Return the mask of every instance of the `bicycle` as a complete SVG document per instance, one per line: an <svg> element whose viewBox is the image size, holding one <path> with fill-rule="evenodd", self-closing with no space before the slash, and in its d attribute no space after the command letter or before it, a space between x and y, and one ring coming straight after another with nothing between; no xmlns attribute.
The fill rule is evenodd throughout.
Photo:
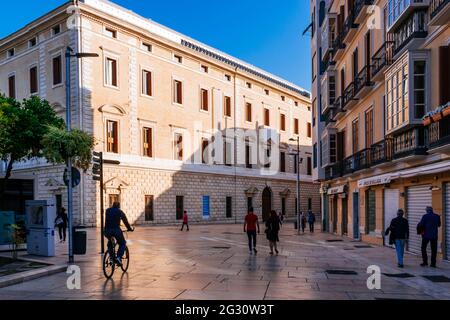
<svg viewBox="0 0 450 320"><path fill-rule="evenodd" d="M117 259L118 244L115 238L111 237L108 241L107 248L108 248L103 257L103 271L105 278L109 279L113 276L116 267L120 267L125 274L129 267L130 260L130 256L128 246L125 247L125 251L122 260L122 264L118 264ZM126 236L129 230L121 230ZM133 230L134 232L134 227Z"/></svg>

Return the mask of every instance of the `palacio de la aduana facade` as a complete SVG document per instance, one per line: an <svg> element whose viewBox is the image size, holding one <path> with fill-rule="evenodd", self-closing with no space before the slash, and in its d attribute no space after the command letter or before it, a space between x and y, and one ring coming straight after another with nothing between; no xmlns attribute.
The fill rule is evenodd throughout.
<svg viewBox="0 0 450 320"><path fill-rule="evenodd" d="M272 209L292 217L296 214L296 166L297 140L300 146L300 211L311 210L320 217L320 185L312 181L312 144L311 101L309 92L278 77L132 12L109 1L93 0L67 2L0 41L0 92L20 100L35 95L47 100L64 119L66 110L65 87L66 68L65 52L68 45L76 53L97 53L97 58L72 59L70 67L72 126L93 134L96 141L95 151L104 153L104 196L105 208L118 200L132 223L143 224L177 223L186 209L192 222L241 222L250 205L263 220ZM66 206L67 191L63 181L64 166L54 166L41 158L15 164L12 177L15 187L2 210L20 210L19 202L26 198L55 200L58 206ZM81 182L74 190L74 218L77 225L98 226L100 219L100 183L93 180L92 169L81 173ZM0 178L5 169L2 164Z"/></svg>

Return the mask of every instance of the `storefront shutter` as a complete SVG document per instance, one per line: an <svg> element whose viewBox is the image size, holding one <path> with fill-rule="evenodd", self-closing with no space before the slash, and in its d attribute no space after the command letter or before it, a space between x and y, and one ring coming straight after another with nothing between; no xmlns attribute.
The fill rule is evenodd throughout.
<svg viewBox="0 0 450 320"><path fill-rule="evenodd" d="M432 205L432 193L430 189L431 185L423 185L419 186L409 187L407 190L407 218L409 222L409 232L410 234L408 246L408 251L420 254L421 250L421 236L417 234L417 226L420 221L422 217L426 212L426 207Z"/></svg>

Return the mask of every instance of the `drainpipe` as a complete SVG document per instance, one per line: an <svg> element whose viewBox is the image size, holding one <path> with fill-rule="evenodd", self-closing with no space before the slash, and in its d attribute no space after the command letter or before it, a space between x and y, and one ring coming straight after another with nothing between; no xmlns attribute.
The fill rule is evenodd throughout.
<svg viewBox="0 0 450 320"><path fill-rule="evenodd" d="M236 91L237 93L236 86L236 81L237 71L238 67L236 66L234 71L233 80L233 87L234 105L233 107L234 111L234 115L233 119L234 123L234 167L235 174L234 197L234 208L235 224L237 224L237 161L237 139L236 135L237 119L236 106L237 102Z"/></svg>

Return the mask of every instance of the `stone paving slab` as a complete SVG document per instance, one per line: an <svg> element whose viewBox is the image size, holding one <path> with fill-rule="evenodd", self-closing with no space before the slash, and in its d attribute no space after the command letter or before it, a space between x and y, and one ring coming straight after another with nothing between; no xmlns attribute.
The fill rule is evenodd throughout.
<svg viewBox="0 0 450 320"><path fill-rule="evenodd" d="M263 235L258 236L258 255L249 255L246 236L242 231L242 225L191 225L190 233L181 233L174 227L138 227L136 232L128 235L131 263L127 274L117 270L112 279L108 281L102 275L102 257L99 253L98 229L88 229L88 252L86 256L76 256L76 264L82 269L81 290L68 290L66 283L68 275L61 273L0 289L0 299L54 300L71 299L81 300L88 299L109 300L130 299L179 299L183 300L202 299L208 300L235 299L239 300L312 299L342 300L355 299L450 299L449 283L433 283L421 276L426 275L445 275L450 277L450 263L439 260L437 269L419 267L420 257L408 253L405 258L406 269L397 269L395 261L395 251L389 248L373 246L367 249L354 249L355 242L348 239L321 233L297 235L290 224L284 225L280 235L279 256L270 256L267 241ZM373 264L378 265L383 273L412 273L414 278L403 279L391 278L381 275L381 290L369 290L366 285L368 276L367 267ZM46 263L67 265L67 246L57 243L57 257L40 259ZM325 272L332 269L357 271L358 275L332 275ZM327 239L343 239L339 242L326 242ZM220 246L230 249L212 248Z"/></svg>

